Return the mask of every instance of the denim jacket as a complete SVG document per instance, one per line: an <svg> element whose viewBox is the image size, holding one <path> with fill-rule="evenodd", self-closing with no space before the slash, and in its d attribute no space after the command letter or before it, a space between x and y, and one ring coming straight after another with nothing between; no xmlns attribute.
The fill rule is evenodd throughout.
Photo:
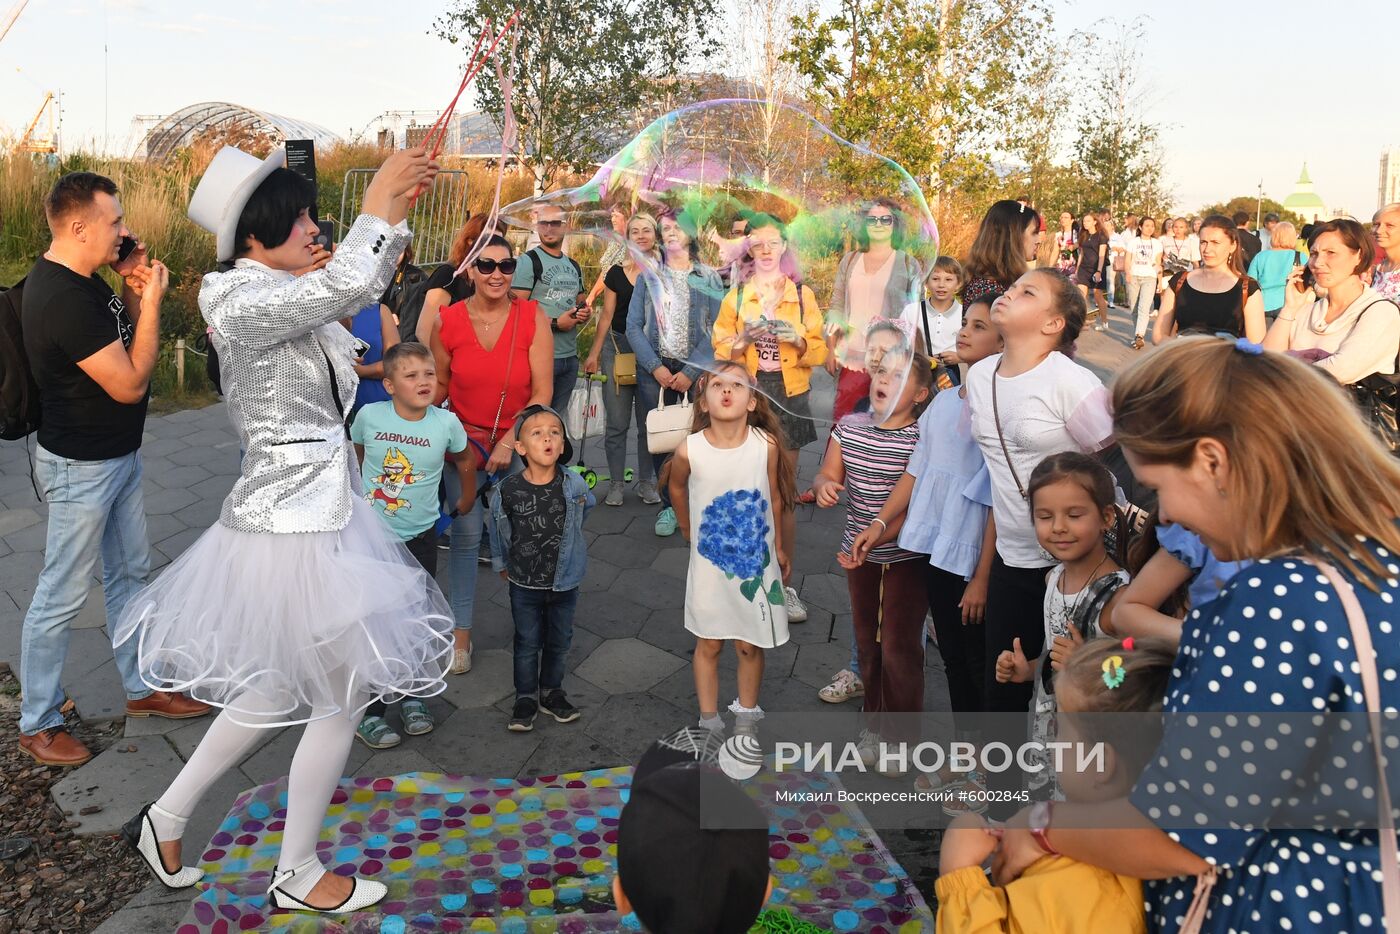
<svg viewBox="0 0 1400 934"><path fill-rule="evenodd" d="M682 371L693 382L701 374L702 364L712 364L714 357L710 333L718 314L725 290L717 272L702 264L694 263L687 279L690 294L689 335L690 351L687 364ZM652 289L648 275L639 275L627 313L627 338L637 358L637 372L649 374L661 365L656 319L656 305L648 295Z"/></svg>
<svg viewBox="0 0 1400 934"><path fill-rule="evenodd" d="M596 504L594 496L581 476L562 463L556 466L562 475L566 507L564 527L552 591L563 592L577 588L584 578L587 562L586 543L582 534L583 522L588 510ZM511 540L510 521L503 508L499 482L493 486L490 495L491 523L489 527L493 570L497 572L506 570Z"/></svg>

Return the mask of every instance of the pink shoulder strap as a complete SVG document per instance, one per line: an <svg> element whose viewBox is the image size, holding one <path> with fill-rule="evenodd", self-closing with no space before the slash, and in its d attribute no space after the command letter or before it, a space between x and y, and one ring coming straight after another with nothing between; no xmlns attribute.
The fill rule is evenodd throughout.
<svg viewBox="0 0 1400 934"><path fill-rule="evenodd" d="M1382 709L1380 700L1379 683L1371 634L1363 611L1352 586L1344 580L1332 565L1320 561L1311 561L1339 594L1350 627L1353 647L1357 654L1377 768L1379 815L1378 829L1386 929L1393 929L1400 921L1400 850L1398 846L1390 794L1386 774L1381 732Z"/></svg>
<svg viewBox="0 0 1400 934"><path fill-rule="evenodd" d="M1377 767L1379 815L1378 834L1381 859L1383 899L1386 929L1393 929L1400 920L1400 855L1386 774L1380 725L1382 712L1379 689L1379 682L1370 630L1353 588L1329 563L1308 559L1337 591L1346 615L1359 665ZM1193 899L1178 934L1198 934L1203 923L1211 889L1216 879L1216 867L1211 867L1198 878Z"/></svg>

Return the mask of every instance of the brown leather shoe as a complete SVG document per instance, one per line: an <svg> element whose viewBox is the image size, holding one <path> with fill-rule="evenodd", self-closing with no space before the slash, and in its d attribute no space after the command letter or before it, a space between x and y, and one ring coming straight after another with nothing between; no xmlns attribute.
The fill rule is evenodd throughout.
<svg viewBox="0 0 1400 934"><path fill-rule="evenodd" d="M42 765L62 767L70 767L84 764L92 758L92 754L83 743L71 735L64 726L39 731L34 734L21 734L19 740L20 749Z"/></svg>
<svg viewBox="0 0 1400 934"><path fill-rule="evenodd" d="M212 710L211 706L188 697L182 693L156 691L147 697L136 701L127 700L125 710L126 716L135 718L156 717L171 719L184 719L202 716Z"/></svg>

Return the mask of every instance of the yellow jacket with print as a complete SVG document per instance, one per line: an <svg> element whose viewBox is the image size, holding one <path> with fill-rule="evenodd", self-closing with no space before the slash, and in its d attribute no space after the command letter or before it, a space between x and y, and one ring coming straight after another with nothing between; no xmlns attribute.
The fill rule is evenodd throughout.
<svg viewBox="0 0 1400 934"><path fill-rule="evenodd" d="M1020 878L1003 887L993 887L980 867L967 867L938 878L934 887L939 904L936 934L1075 934L1088 931L1114 932L1118 934L1146 934L1146 921L1140 881L1063 857L1047 857L1033 863Z"/></svg>
<svg viewBox="0 0 1400 934"><path fill-rule="evenodd" d="M798 285L788 280L782 301L771 317L790 322L805 339L806 347L800 357L793 343L780 343L779 352L785 389L789 397L802 394L810 389L810 369L825 362L828 351L823 335L823 318L814 292L803 284L799 301ZM729 349L741 333L745 322L755 321L766 314L755 289L744 289L742 308L737 307L740 289L731 289L723 300L713 328L713 344L716 358L723 360L734 359ZM751 344L744 352L744 362L751 375L756 375L759 368L758 348Z"/></svg>

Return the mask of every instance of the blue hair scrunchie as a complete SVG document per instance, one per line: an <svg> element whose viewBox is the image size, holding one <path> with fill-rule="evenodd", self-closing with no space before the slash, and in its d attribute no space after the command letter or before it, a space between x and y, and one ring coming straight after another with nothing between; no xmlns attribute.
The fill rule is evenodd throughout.
<svg viewBox="0 0 1400 934"><path fill-rule="evenodd" d="M1264 353L1264 349L1261 344L1251 341L1244 337L1240 337L1235 340L1235 349L1239 352L1254 356L1259 356Z"/></svg>

